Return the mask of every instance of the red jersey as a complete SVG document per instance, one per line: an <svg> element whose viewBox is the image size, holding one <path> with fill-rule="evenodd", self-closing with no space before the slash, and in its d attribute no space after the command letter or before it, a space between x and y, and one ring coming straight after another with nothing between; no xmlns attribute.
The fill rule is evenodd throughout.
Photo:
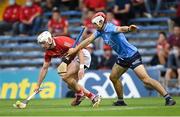
<svg viewBox="0 0 180 117"><path fill-rule="evenodd" d="M94 9L101 8L105 8L106 6L106 0L85 0L83 1L86 7Z"/></svg>
<svg viewBox="0 0 180 117"><path fill-rule="evenodd" d="M117 26L120 26L121 24L122 23L118 20L114 19L112 19L111 23L112 23Z"/></svg>
<svg viewBox="0 0 180 117"><path fill-rule="evenodd" d="M41 15L42 11L41 7L37 6L39 5L34 4L30 7L24 6L21 8L20 17L21 22L23 20L30 20L32 17L33 16L37 13L40 13Z"/></svg>
<svg viewBox="0 0 180 117"><path fill-rule="evenodd" d="M53 37L55 44L55 48L51 49L45 51L45 55L44 58L46 62L50 62L51 60L51 58L56 58L56 57L60 58L61 57L70 49L68 48L71 48L74 43L75 40L69 37L63 36L59 36L57 37Z"/></svg>
<svg viewBox="0 0 180 117"><path fill-rule="evenodd" d="M93 24L91 22L91 18L86 18L83 22L84 26L86 26L88 28L92 29L93 28L94 30Z"/></svg>
<svg viewBox="0 0 180 117"><path fill-rule="evenodd" d="M48 28L52 28L53 32L52 30L52 33L56 33L63 32L64 28L64 27L68 27L68 21L64 18L62 18L58 21L53 20L55 19L51 19L48 23Z"/></svg>
<svg viewBox="0 0 180 117"><path fill-rule="evenodd" d="M19 21L20 10L20 6L16 4L15 5L11 5L6 7L4 12L3 15L3 20L7 22L14 22Z"/></svg>

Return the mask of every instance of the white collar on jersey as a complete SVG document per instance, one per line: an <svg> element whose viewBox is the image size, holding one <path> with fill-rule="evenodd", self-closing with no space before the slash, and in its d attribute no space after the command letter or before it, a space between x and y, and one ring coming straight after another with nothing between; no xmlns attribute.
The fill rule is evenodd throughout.
<svg viewBox="0 0 180 117"><path fill-rule="evenodd" d="M53 37L52 42L55 48L56 44L54 40L54 38Z"/></svg>

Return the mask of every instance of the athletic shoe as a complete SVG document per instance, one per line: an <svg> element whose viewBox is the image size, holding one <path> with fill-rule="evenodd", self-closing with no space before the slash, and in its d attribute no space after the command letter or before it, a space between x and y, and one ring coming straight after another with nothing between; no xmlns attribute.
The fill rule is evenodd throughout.
<svg viewBox="0 0 180 117"><path fill-rule="evenodd" d="M96 95L93 99L92 101L93 107L98 107L101 101L101 96L100 95Z"/></svg>
<svg viewBox="0 0 180 117"><path fill-rule="evenodd" d="M80 104L85 98L85 96L83 95L76 95L75 99L72 101L71 106L76 106L80 105Z"/></svg>
<svg viewBox="0 0 180 117"><path fill-rule="evenodd" d="M167 100L166 99L165 106L172 106L176 104L176 100L175 102L172 98Z"/></svg>
<svg viewBox="0 0 180 117"><path fill-rule="evenodd" d="M123 101L117 101L113 103L113 106L127 106L127 104Z"/></svg>

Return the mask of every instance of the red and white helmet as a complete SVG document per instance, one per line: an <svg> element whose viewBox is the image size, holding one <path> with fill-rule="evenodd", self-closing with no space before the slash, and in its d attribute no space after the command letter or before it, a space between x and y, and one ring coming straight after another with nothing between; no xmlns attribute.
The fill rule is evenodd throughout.
<svg viewBox="0 0 180 117"><path fill-rule="evenodd" d="M100 25L99 24L102 20L103 24L106 22L106 16L103 12L99 12L95 14L92 18L91 22L94 24Z"/></svg>
<svg viewBox="0 0 180 117"><path fill-rule="evenodd" d="M50 32L49 31L45 31L41 33L37 38L38 43L47 42L50 44L53 42L48 40L53 38L52 37L52 36Z"/></svg>

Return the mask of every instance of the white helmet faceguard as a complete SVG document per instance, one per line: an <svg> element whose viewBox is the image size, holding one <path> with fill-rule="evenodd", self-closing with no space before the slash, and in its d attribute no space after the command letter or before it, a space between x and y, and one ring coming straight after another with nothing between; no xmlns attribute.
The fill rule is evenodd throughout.
<svg viewBox="0 0 180 117"><path fill-rule="evenodd" d="M52 39L52 36L50 32L46 31L45 31L41 33L37 38L38 43L47 42L50 44L52 44L52 41L49 41L49 39Z"/></svg>
<svg viewBox="0 0 180 117"><path fill-rule="evenodd" d="M93 18L91 22L94 24L97 24L99 26L101 21L104 23L105 20L103 16L98 16L94 18Z"/></svg>

